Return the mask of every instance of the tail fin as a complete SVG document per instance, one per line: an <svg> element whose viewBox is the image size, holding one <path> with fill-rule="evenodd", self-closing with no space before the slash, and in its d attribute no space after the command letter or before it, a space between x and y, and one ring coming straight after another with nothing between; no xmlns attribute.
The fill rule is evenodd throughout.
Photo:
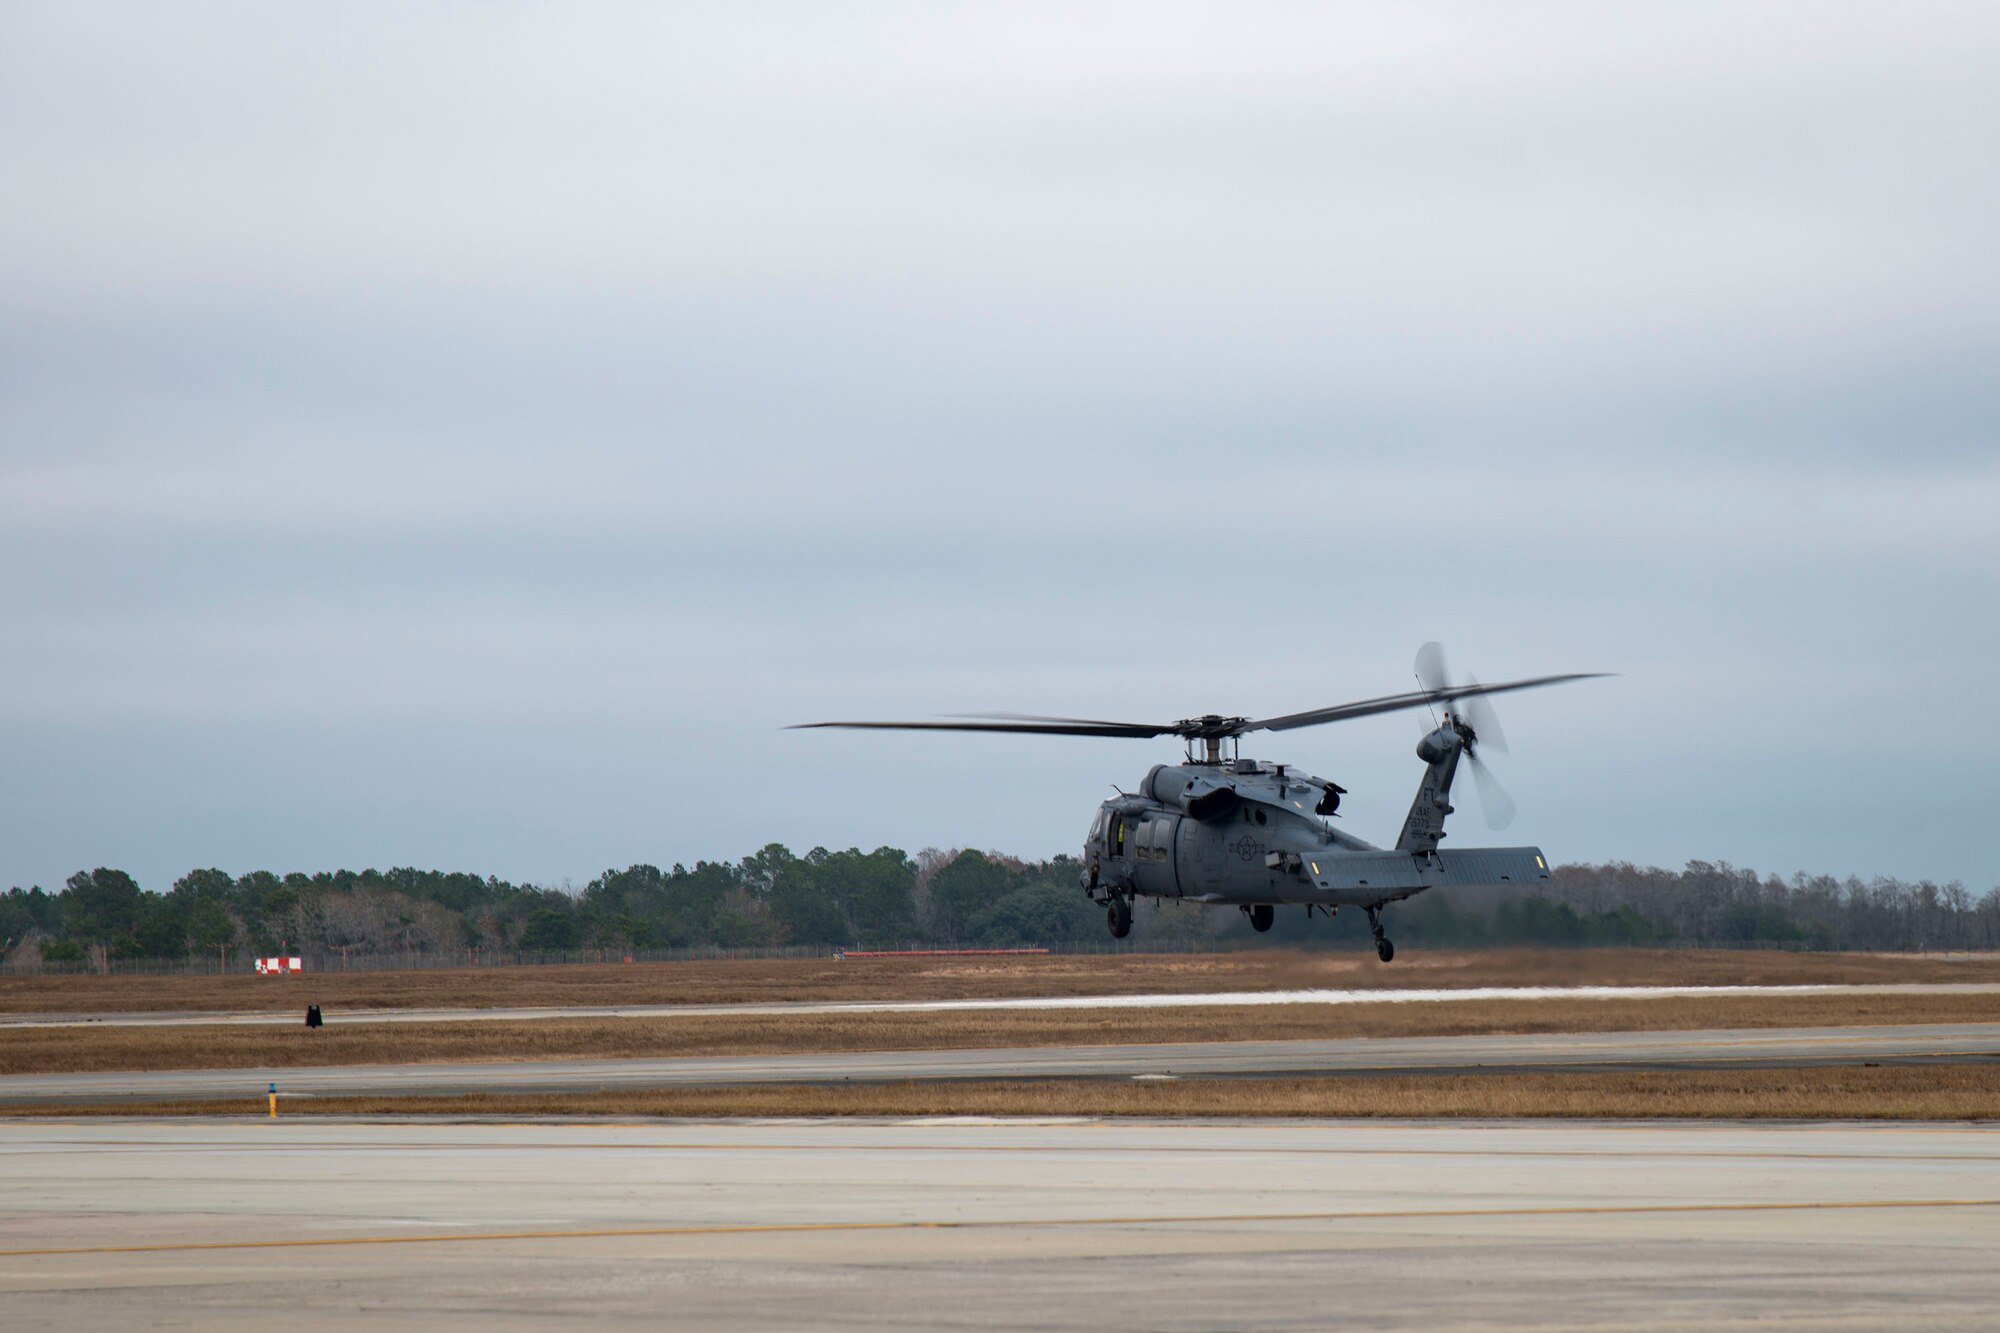
<svg viewBox="0 0 2000 1333"><path fill-rule="evenodd" d="M1465 740L1453 727L1448 714L1445 723L1426 735L1417 747L1418 757L1426 761L1427 768L1395 846L1397 850L1418 853L1434 852L1444 835L1444 820L1453 810L1449 797L1459 759L1465 747Z"/></svg>

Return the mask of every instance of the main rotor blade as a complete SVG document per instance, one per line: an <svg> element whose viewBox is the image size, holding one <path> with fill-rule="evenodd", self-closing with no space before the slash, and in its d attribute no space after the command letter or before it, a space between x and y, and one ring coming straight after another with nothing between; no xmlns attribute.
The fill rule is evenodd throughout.
<svg viewBox="0 0 2000 1333"><path fill-rule="evenodd" d="M1006 712L973 712L942 715L954 719L979 720L1122 728L1127 727L1145 727L1153 724L1138 724L1108 720L1022 714ZM1156 727L1161 733L1173 730L1173 725Z"/></svg>
<svg viewBox="0 0 2000 1333"><path fill-rule="evenodd" d="M1246 724L1244 730L1288 730L1405 709L1423 707L1433 702L1446 703L1461 699L1541 687L1570 681L1603 677L1612 673L1568 673L1489 685L1471 684L1435 690L1422 690L1349 703L1311 711L1252 721Z"/></svg>
<svg viewBox="0 0 2000 1333"><path fill-rule="evenodd" d="M813 729L824 728L982 732L1148 739L1173 732L1173 728L1132 724L1077 721L1072 722L944 721L829 721L793 725L785 729Z"/></svg>

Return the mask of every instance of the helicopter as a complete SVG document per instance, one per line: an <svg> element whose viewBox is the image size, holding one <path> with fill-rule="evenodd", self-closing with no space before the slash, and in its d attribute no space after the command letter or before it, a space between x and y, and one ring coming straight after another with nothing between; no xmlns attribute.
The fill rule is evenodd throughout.
<svg viewBox="0 0 2000 1333"><path fill-rule="evenodd" d="M1422 646L1414 661L1418 690L1259 719L1213 714L1154 724L1001 713L958 714L936 721L842 721L799 724L792 729L825 728L983 732L1149 739L1174 734L1186 743L1183 763L1154 765L1137 788L1102 802L1085 841L1080 881L1092 904L1104 907L1109 934L1122 940L1132 929L1134 901L1140 897L1238 907L1258 933L1271 930L1278 905L1296 905L1333 917L1342 906L1364 911L1381 962L1390 963L1396 951L1381 922L1383 907L1433 888L1486 887L1551 879L1549 864L1539 847L1440 849L1453 784L1462 758L1471 769L1489 825L1498 830L1511 820L1515 806L1479 757L1481 747L1504 753L1507 747L1488 696L1601 677L1609 673L1566 673L1498 683L1451 682L1439 643ZM1333 825L1345 787L1286 765L1241 757L1240 738L1251 731L1280 732L1418 707L1433 709L1435 723L1415 748L1426 769L1393 848L1378 848Z"/></svg>

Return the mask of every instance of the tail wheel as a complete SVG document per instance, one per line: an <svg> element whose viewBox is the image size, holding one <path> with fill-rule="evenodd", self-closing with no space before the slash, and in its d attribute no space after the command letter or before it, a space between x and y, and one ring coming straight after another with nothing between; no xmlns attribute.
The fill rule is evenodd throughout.
<svg viewBox="0 0 2000 1333"><path fill-rule="evenodd" d="M1271 904L1258 904L1249 908L1248 915L1251 926L1256 931L1262 933L1270 930L1274 922L1275 910Z"/></svg>

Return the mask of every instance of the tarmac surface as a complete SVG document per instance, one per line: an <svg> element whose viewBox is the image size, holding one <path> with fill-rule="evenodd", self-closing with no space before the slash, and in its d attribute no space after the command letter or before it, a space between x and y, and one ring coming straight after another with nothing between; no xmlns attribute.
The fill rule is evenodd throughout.
<svg viewBox="0 0 2000 1333"><path fill-rule="evenodd" d="M882 1082L930 1079L1110 1078L1633 1069L1780 1067L1837 1064L2000 1060L2000 1023L1313 1040L798 1054L695 1058L420 1064L16 1075L0 1077L0 1103L258 1097L274 1082L283 1096L576 1091L784 1083Z"/></svg>
<svg viewBox="0 0 2000 1333"><path fill-rule="evenodd" d="M1070 1009L1254 1007L1272 1005L1411 1004L1480 1001L1605 999L1609 1000L1775 996L1976 995L2000 993L2000 983L1844 983L1777 985L1511 987L1308 989L1256 991L984 998L918 1001L799 1001L732 1004L479 1008L327 1009L327 1019L343 1023L414 1023L595 1018L652 1018L860 1013ZM169 1026L297 1026L312 994L305 988L296 1008L282 1011L152 1011L0 1013L0 1027Z"/></svg>
<svg viewBox="0 0 2000 1333"><path fill-rule="evenodd" d="M2000 1299L2000 1127L1876 1124L930 1121L653 1123L280 1120L0 1122L0 1307L10 1328L535 1327L570 1318L612 1327L1190 1329L1681 1327L1987 1328Z"/></svg>

